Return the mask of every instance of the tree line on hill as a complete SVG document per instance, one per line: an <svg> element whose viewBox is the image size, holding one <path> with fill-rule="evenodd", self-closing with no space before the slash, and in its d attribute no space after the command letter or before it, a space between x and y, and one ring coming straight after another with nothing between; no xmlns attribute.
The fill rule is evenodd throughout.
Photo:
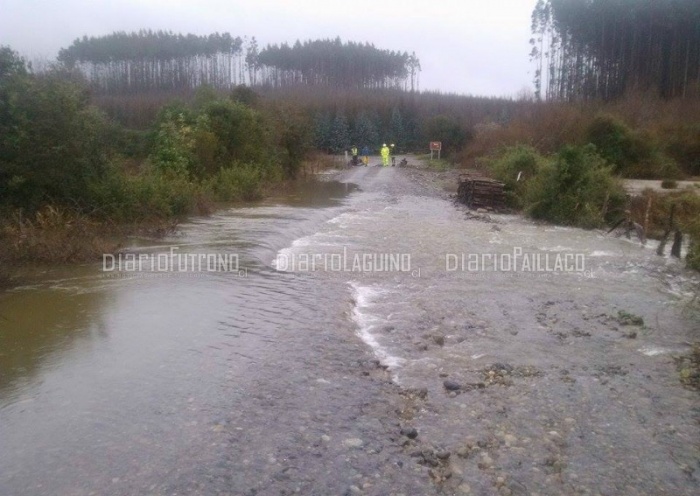
<svg viewBox="0 0 700 496"><path fill-rule="evenodd" d="M240 37L234 37L227 33L214 33L207 36L185 35L161 31L143 30L135 33L117 32L106 36L77 38L70 47L60 50L58 60L70 67L77 68L88 80L93 88L103 93L130 93L188 88L195 88L202 85L229 88L240 78L240 58L243 42Z"/></svg>
<svg viewBox="0 0 700 496"><path fill-rule="evenodd" d="M340 38L300 42L292 44L270 45L260 49L255 37L245 40L227 33L214 33L207 36L185 35L162 31L141 30L133 33L117 32L105 36L77 38L69 47L60 51L58 60L70 68L78 69L98 92L108 94L138 93L151 91L190 90L206 84L219 89L230 89L240 84L276 87L306 85L361 89L374 88L397 88L414 90L418 85L420 62L415 53L400 52L380 49L369 43L342 42Z"/></svg>

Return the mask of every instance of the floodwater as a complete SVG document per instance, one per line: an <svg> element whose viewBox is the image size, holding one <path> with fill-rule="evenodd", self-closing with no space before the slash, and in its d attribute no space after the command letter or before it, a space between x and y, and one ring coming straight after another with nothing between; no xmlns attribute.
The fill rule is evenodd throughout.
<svg viewBox="0 0 700 496"><path fill-rule="evenodd" d="M157 240L135 239L122 257L106 257L104 263L55 268L30 275L28 285L0 294L0 495L343 494L698 494L698 393L680 387L673 357L687 352L700 327L691 299L698 281L675 261L654 256L654 249L598 232L533 224L515 216L468 217L433 186L431 175L416 169L360 167L339 174L332 180L300 184L294 191L250 206L230 208L186 223L175 237ZM644 325L623 325L619 312L644 318ZM408 426L418 430L415 441L401 434ZM445 379L461 386L449 394Z"/></svg>

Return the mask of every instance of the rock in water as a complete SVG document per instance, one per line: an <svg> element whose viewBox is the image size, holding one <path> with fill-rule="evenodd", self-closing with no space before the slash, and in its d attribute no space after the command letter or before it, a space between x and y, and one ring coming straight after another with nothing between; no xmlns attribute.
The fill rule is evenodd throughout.
<svg viewBox="0 0 700 496"><path fill-rule="evenodd" d="M450 380L445 380L443 383L444 388L449 391L458 391L461 389L461 385L458 383L454 381Z"/></svg>
<svg viewBox="0 0 700 496"><path fill-rule="evenodd" d="M418 431L414 428L405 428L401 430L401 434L409 438L409 439L413 439L417 438L418 434Z"/></svg>

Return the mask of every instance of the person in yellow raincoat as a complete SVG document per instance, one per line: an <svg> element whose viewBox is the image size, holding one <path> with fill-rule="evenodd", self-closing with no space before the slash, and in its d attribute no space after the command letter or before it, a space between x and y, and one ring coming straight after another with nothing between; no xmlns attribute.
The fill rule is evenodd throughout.
<svg viewBox="0 0 700 496"><path fill-rule="evenodd" d="M380 151L380 152L382 159L382 163L385 167L389 165L389 160L390 150L388 146L384 143Z"/></svg>

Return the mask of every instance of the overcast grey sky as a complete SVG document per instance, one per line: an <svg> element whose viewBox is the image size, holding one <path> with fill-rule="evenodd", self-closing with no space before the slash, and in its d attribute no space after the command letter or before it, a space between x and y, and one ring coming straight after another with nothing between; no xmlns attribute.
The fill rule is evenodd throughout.
<svg viewBox="0 0 700 496"><path fill-rule="evenodd" d="M531 88L533 67L529 62L530 15L537 0L347 0L306 0L284 1L260 0L90 0L0 0L0 44L8 45L29 58L55 58L59 48L69 46L76 37L108 34L114 31L132 31L144 28L170 30L183 33L208 34L215 31L228 32L235 36L256 36L260 45L340 36L345 41L372 42L379 48L416 52L422 63L421 89L479 95L513 96L525 88Z"/></svg>

